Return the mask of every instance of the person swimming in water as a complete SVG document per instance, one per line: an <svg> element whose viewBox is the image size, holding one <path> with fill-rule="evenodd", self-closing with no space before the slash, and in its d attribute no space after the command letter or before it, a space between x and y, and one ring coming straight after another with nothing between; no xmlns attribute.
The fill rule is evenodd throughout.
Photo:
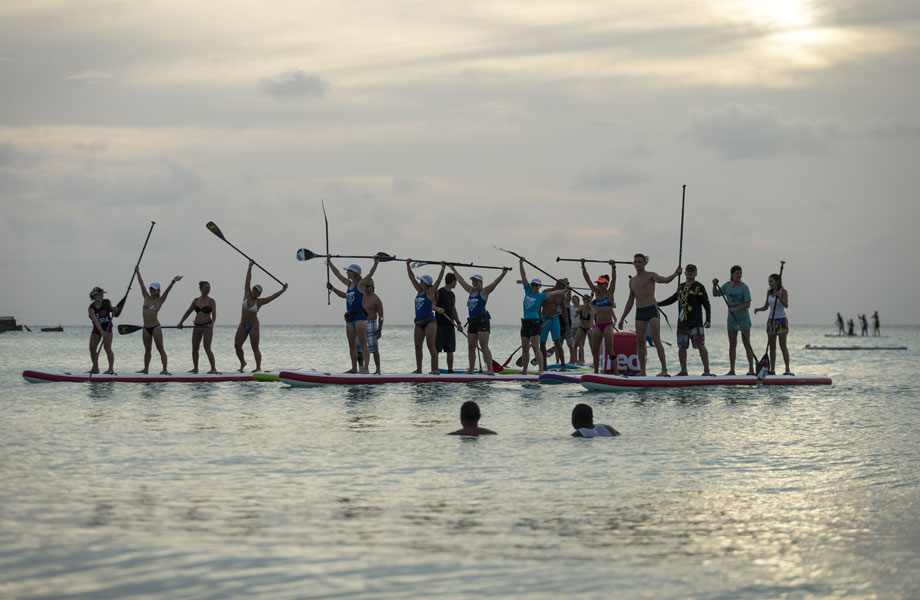
<svg viewBox="0 0 920 600"><path fill-rule="evenodd" d="M488 435L496 435L496 432L479 426L478 423L481 417L480 406L474 401L467 401L462 404L460 412L460 417L462 428L458 430L451 432L447 435L473 436Z"/></svg>
<svg viewBox="0 0 920 600"><path fill-rule="evenodd" d="M281 290L265 298L261 297L263 289L261 285L251 285L251 273L254 262L250 259L244 285L244 297L242 303L241 320L236 333L234 341L235 350L240 363L239 372L243 372L247 363L244 357L243 344L248 336L256 363L256 367L252 372L261 371L261 360L262 356L259 347L260 335L258 313L261 307L273 301L288 289L288 284L284 284Z"/></svg>
<svg viewBox="0 0 920 600"><path fill-rule="evenodd" d="M604 424L594 424L593 417L593 410L589 405L581 403L576 405L572 410L571 423L575 430L571 435L573 437L582 437L586 438L599 437L612 437L621 435L618 431L611 426Z"/></svg>
<svg viewBox="0 0 920 600"><path fill-rule="evenodd" d="M148 374L151 359L152 347L154 342L161 358L163 368L160 374L169 375L167 364L167 356L163 342L162 329L158 319L158 313L169 294L174 284L182 279L181 275L175 276L165 290L161 293L160 284L155 282L151 283L148 290L143 281L138 266L135 271L144 300L142 311L143 327L143 341L145 349L144 362L144 368L136 373Z"/></svg>
<svg viewBox="0 0 920 600"><path fill-rule="evenodd" d="M193 367L188 373L198 373L199 367L199 348L202 341L211 367L209 374L218 374L215 363L215 358L211 346L216 318L216 301L209 296L211 287L209 282L200 280L199 285L201 295L193 299L189 307L178 323L177 328L182 330L185 320L194 312L192 339L192 351Z"/></svg>

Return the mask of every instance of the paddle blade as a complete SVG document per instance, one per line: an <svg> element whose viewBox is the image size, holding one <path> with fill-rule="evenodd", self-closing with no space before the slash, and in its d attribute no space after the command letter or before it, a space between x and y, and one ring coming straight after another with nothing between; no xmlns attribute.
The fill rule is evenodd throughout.
<svg viewBox="0 0 920 600"><path fill-rule="evenodd" d="M209 221L206 225L207 229L213 233L220 238L224 240L226 239L217 225L213 221Z"/></svg>
<svg viewBox="0 0 920 600"><path fill-rule="evenodd" d="M517 361L515 362L516 366L521 367L523 364L523 357L518 357Z"/></svg>
<svg viewBox="0 0 920 600"><path fill-rule="evenodd" d="M312 259L318 256L318 255L308 249L302 248L297 251L296 256L298 261L307 261Z"/></svg>
<svg viewBox="0 0 920 600"><path fill-rule="evenodd" d="M142 329L142 326L122 324L117 326L118 333L122 335L129 334L133 333Z"/></svg>
<svg viewBox="0 0 920 600"><path fill-rule="evenodd" d="M114 316L119 316L122 312L127 300L127 295L121 299L116 306L114 310Z"/></svg>
<svg viewBox="0 0 920 600"><path fill-rule="evenodd" d="M396 260L398 259L396 257L383 252L379 252L374 255L380 262L386 262Z"/></svg>
<svg viewBox="0 0 920 600"><path fill-rule="evenodd" d="M495 374L500 373L503 369L504 368L502 364L493 359L492 362L492 369Z"/></svg>
<svg viewBox="0 0 920 600"><path fill-rule="evenodd" d="M767 375L769 371L770 367L770 361L768 355L765 354L762 358L760 362L760 369L757 376L757 381L763 381Z"/></svg>

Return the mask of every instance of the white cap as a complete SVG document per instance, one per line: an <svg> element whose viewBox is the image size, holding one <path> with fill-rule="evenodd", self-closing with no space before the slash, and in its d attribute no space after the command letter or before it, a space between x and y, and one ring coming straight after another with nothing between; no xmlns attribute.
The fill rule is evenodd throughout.
<svg viewBox="0 0 920 600"><path fill-rule="evenodd" d="M483 276L479 274L474 274L471 278L471 280L476 280L483 281Z"/></svg>
<svg viewBox="0 0 920 600"><path fill-rule="evenodd" d="M434 280L433 279L431 275L426 274L421 276L417 277L418 280L428 285L432 285Z"/></svg>
<svg viewBox="0 0 920 600"><path fill-rule="evenodd" d="M361 275L362 271L360 265L355 264L351 264L344 270L354 272Z"/></svg>
<svg viewBox="0 0 920 600"><path fill-rule="evenodd" d="M156 282L154 282L150 284L149 288L152 289L156 290L160 290L161 288L160 284Z"/></svg>
<svg viewBox="0 0 920 600"><path fill-rule="evenodd" d="M258 284L257 284L252 287L255 289L257 289L260 294L263 290L262 286Z"/></svg>
<svg viewBox="0 0 920 600"><path fill-rule="evenodd" d="M542 280L539 278L533 278L530 282L531 284L542 285Z"/></svg>

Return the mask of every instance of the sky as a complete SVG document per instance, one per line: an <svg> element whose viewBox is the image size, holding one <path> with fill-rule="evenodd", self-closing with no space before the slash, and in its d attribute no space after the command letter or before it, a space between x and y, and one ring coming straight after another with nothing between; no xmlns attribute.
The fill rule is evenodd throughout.
<svg viewBox="0 0 920 600"><path fill-rule="evenodd" d="M707 0L698 2L540 1L237 2L7 0L0 4L0 310L26 324L88 325L89 289L101 285L115 301L124 295L151 222L156 222L140 268L147 283L183 275L161 313L161 323L176 322L198 292L197 281L209 280L224 326L237 321L247 260L204 227L214 220L230 242L291 288L259 314L265 324L341 324L344 301L327 303L323 260L296 261L299 247L323 253L326 242L321 202L326 203L331 253L470 262L516 268L494 292L488 306L496 323L516 323L522 314L516 259L492 246L515 250L553 275L580 280L577 264L555 262L556 257L629 260L636 251L651 256L649 270L670 274L681 260L698 265L700 281L727 280L731 265L741 264L757 305L765 299L767 277L784 262L791 323L832 325L837 311L849 318L878 310L883 324L918 324L918 240L920 172L920 3L903 1ZM403 262L381 263L376 280L389 323L411 323L414 293ZM122 322L140 321L140 295L135 283ZM619 270L617 304L626 305L628 265ZM258 271L253 279L272 293L278 284ZM714 322L724 322L725 308L714 304ZM659 300L673 292L674 283L658 287ZM681 247L682 186L687 194Z"/></svg>

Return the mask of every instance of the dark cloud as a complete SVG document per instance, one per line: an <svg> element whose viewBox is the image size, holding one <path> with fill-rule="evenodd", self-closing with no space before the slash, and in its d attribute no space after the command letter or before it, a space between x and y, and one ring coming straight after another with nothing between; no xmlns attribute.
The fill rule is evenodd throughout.
<svg viewBox="0 0 920 600"><path fill-rule="evenodd" d="M750 107L737 104L732 104L696 119L681 138L716 152L724 159L743 159L793 153L813 154L823 152L827 146L824 134L820 128L812 124L784 120L775 109L760 106Z"/></svg>
<svg viewBox="0 0 920 600"><path fill-rule="evenodd" d="M263 79L259 84L259 89L263 92L269 94L277 100L297 100L310 97L315 98L321 98L325 96L329 88L329 84L320 77L308 74L301 70L286 73L270 79Z"/></svg>
<svg viewBox="0 0 920 600"><path fill-rule="evenodd" d="M600 167L583 172L577 176L575 185L576 189L603 191L631 186L644 182L649 178L644 173L637 171L607 166L609 167Z"/></svg>

